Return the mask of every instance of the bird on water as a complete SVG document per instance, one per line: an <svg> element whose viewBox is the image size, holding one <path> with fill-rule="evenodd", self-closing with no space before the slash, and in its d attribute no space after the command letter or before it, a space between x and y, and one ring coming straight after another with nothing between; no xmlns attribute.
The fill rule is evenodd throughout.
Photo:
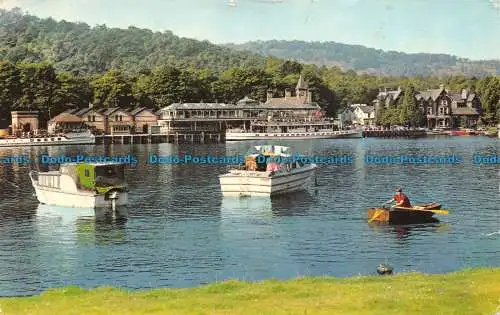
<svg viewBox="0 0 500 315"><path fill-rule="evenodd" d="M380 264L377 268L377 273L380 275L391 275L393 272L393 268L391 266L384 264Z"/></svg>

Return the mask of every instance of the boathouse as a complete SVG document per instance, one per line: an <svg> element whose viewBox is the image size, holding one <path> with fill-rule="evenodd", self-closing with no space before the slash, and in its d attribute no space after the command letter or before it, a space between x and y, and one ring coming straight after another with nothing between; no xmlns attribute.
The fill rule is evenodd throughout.
<svg viewBox="0 0 500 315"><path fill-rule="evenodd" d="M23 133L34 133L34 134L38 133L39 127L39 111L11 111L12 121L11 125L12 129L12 135L19 136Z"/></svg>
<svg viewBox="0 0 500 315"><path fill-rule="evenodd" d="M51 119L48 123L48 133L52 134L62 132L70 131L75 129L79 129L85 126L84 121L80 117L70 113L71 112L64 112Z"/></svg>

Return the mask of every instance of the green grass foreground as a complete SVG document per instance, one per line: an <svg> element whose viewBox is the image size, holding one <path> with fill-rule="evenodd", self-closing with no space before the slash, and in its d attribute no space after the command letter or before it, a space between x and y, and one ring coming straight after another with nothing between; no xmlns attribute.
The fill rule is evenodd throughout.
<svg viewBox="0 0 500 315"><path fill-rule="evenodd" d="M298 314L424 314L428 315L447 314L480 314L491 315L500 314L500 268L467 270L443 275L428 275L413 273L382 277L355 277L346 279L321 277L317 278L300 278L286 281L270 280L252 283L233 281L222 282L195 288L183 289L158 289L147 291L129 291L111 288L100 288L89 290L72 287L47 291L39 296L16 298L0 298L0 315L21 314L65 315L78 314L119 314L123 315L136 314Z"/></svg>

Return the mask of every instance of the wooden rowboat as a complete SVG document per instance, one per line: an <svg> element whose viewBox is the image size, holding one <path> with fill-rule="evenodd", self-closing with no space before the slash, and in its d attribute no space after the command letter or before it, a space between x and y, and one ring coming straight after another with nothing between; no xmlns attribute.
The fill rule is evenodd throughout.
<svg viewBox="0 0 500 315"><path fill-rule="evenodd" d="M433 217L436 213L447 214L447 211L440 211L441 205L437 203L427 203L429 204L416 205L411 208L400 207L384 208L368 208L368 222L386 222L390 224L405 224L420 223L437 222L438 220Z"/></svg>

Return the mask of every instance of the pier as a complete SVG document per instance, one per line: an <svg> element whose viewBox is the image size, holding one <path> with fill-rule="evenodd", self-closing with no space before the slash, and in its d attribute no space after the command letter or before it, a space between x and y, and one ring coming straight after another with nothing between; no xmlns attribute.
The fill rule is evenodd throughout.
<svg viewBox="0 0 500 315"><path fill-rule="evenodd" d="M425 137L426 135L426 131L424 130L367 130L362 132L362 136L363 138L368 137L381 137L385 138L402 137Z"/></svg>
<svg viewBox="0 0 500 315"><path fill-rule="evenodd" d="M103 135L96 135L96 144L108 145L109 144L136 144L159 143L219 143L225 141L225 134L221 133L198 132L190 131L190 132L159 134L125 134Z"/></svg>

